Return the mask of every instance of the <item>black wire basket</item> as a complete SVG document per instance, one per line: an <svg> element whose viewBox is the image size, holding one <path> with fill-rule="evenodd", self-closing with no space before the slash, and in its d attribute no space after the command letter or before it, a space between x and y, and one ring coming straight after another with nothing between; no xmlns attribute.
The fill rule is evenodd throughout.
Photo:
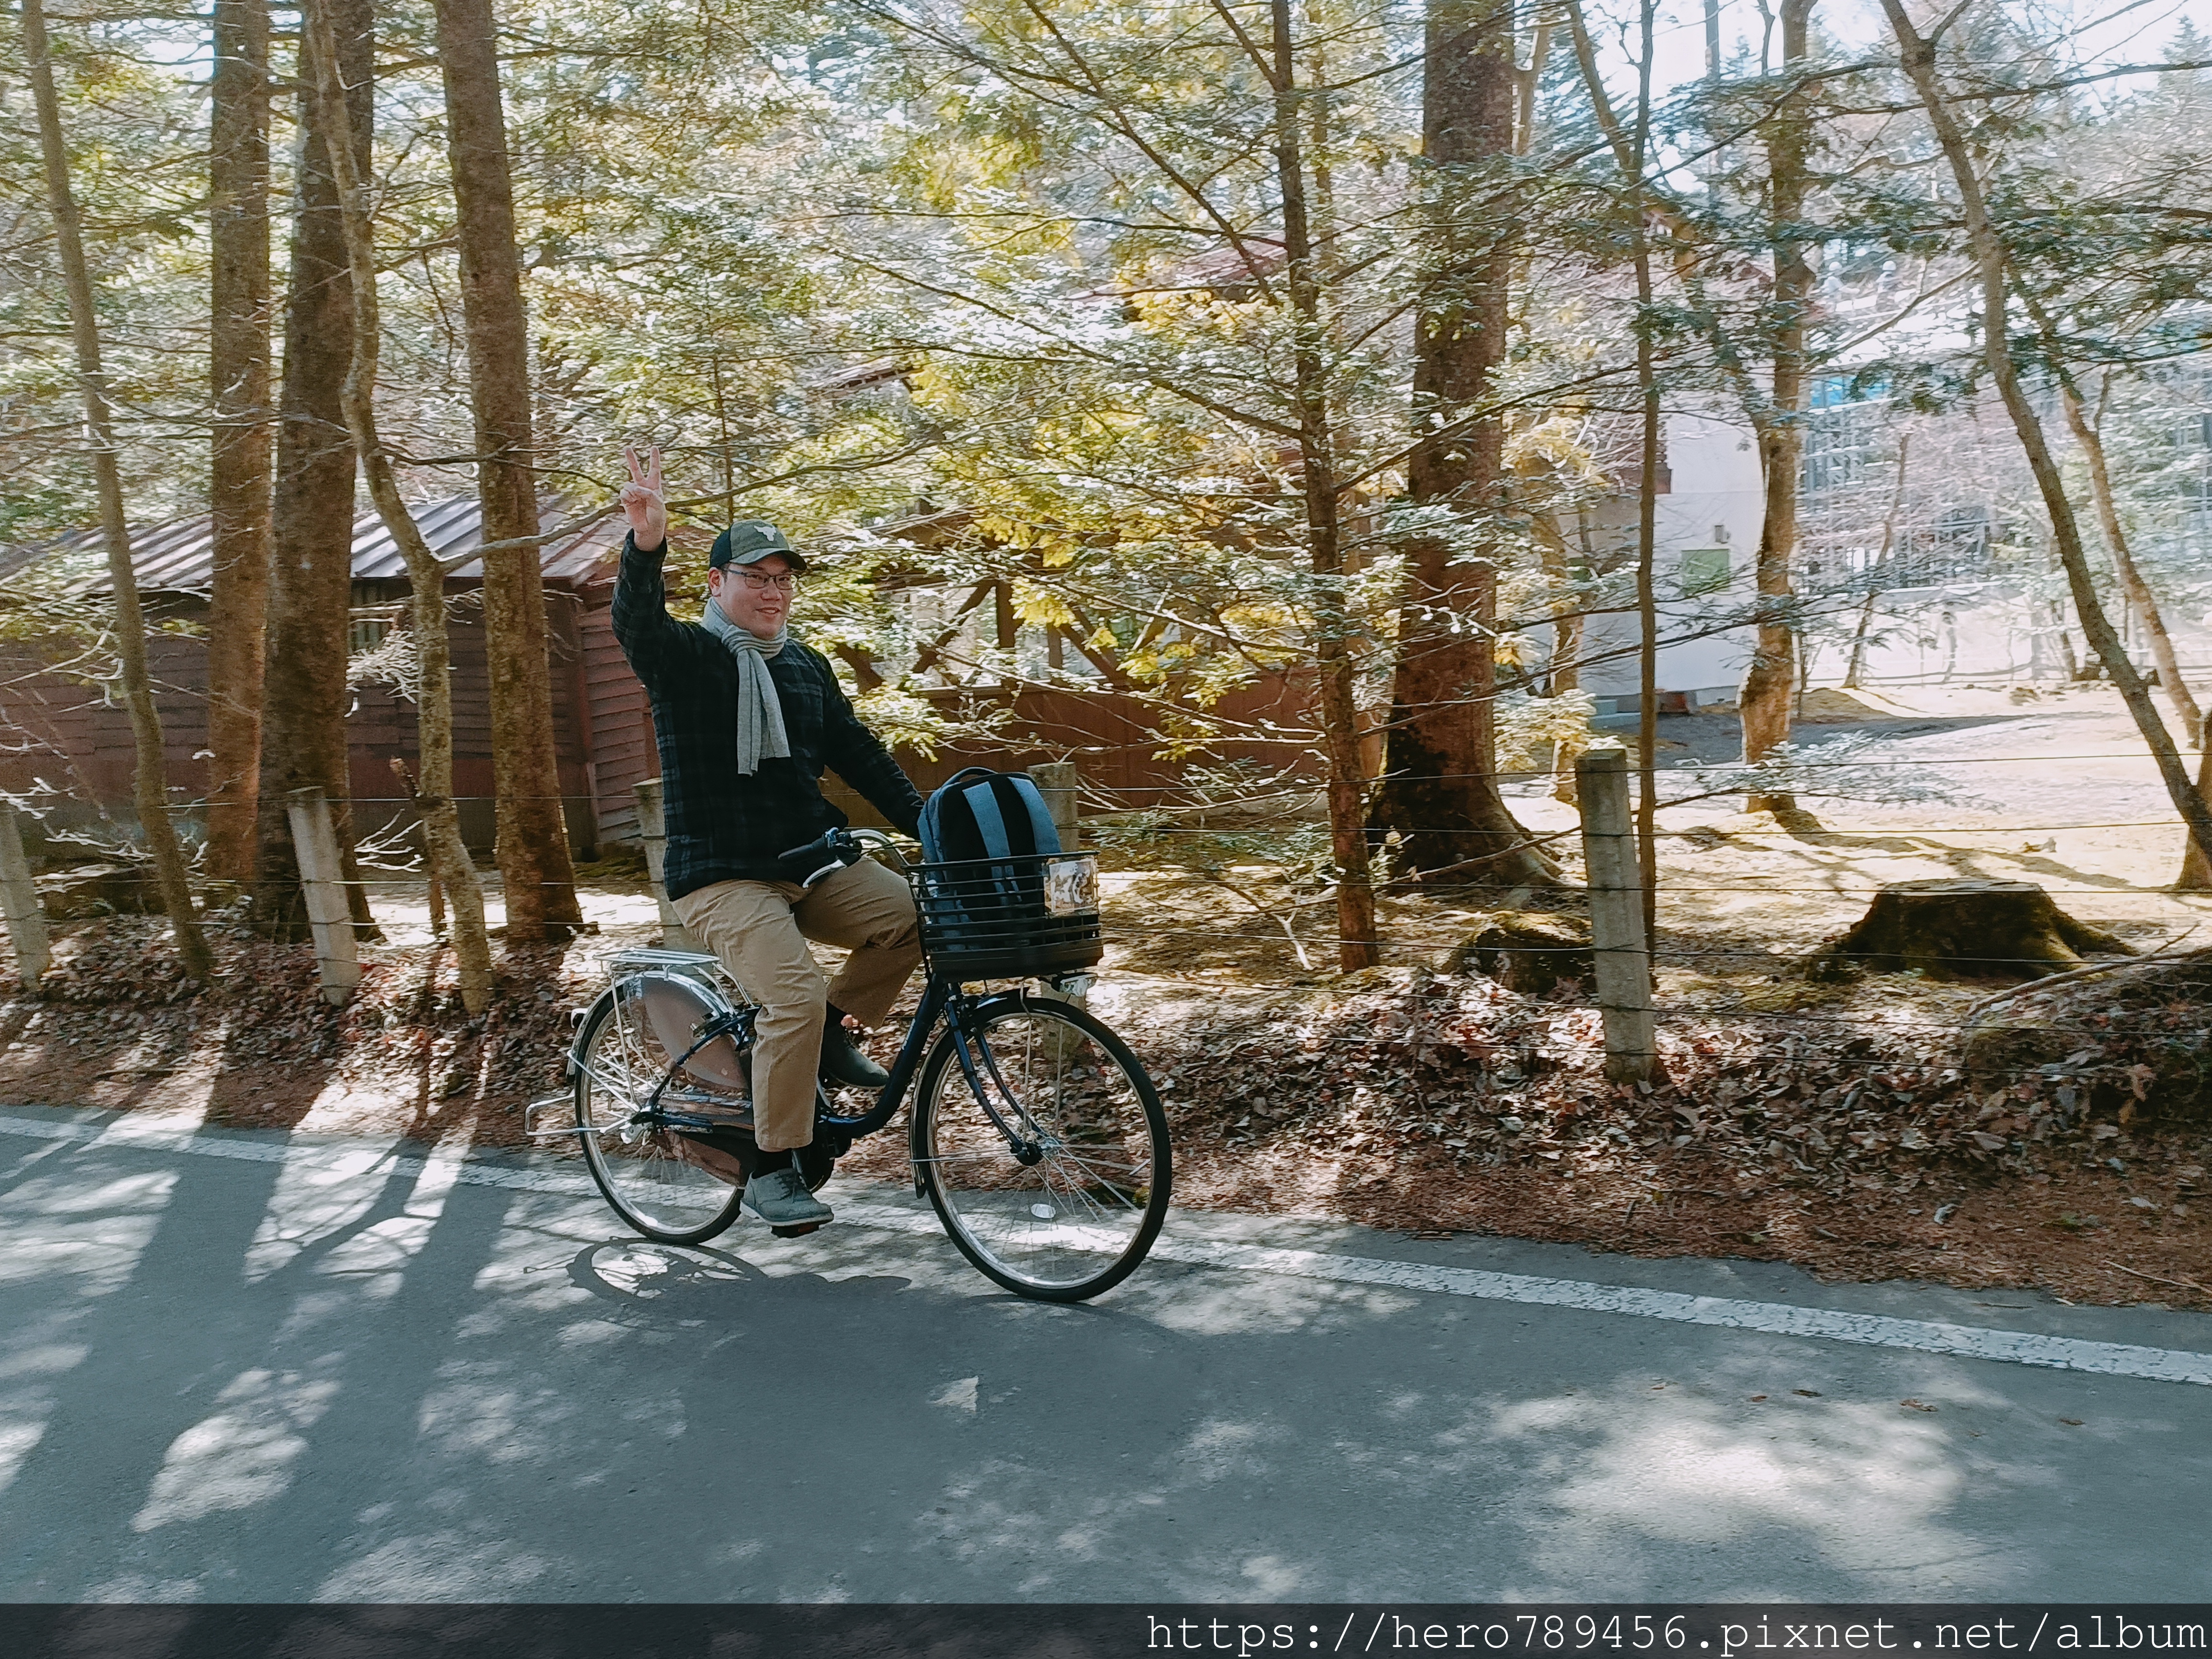
<svg viewBox="0 0 2212 1659"><path fill-rule="evenodd" d="M1054 854L921 864L909 872L919 914L921 944L933 969L960 981L1036 976L1072 971L1096 964L1103 955L1095 859L1088 854Z"/></svg>

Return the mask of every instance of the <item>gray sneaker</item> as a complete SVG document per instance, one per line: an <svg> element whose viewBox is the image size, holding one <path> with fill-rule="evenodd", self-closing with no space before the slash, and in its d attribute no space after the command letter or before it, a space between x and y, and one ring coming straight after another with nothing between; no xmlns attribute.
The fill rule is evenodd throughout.
<svg viewBox="0 0 2212 1659"><path fill-rule="evenodd" d="M744 1207L773 1226L817 1225L831 1220L833 1212L810 1194L797 1170L787 1168L754 1176L746 1184L743 1197Z"/></svg>

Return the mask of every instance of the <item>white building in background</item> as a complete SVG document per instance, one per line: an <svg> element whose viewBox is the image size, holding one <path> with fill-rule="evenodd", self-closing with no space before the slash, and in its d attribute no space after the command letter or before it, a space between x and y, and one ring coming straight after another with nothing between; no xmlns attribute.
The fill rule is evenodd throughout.
<svg viewBox="0 0 2212 1659"><path fill-rule="evenodd" d="M1800 548L1800 590L1809 597L1813 679L1832 683L1843 678L1853 654L1861 656L1861 684L1896 685L2064 680L2089 656L2051 545L2047 513L2027 471L2014 431L1991 399L1931 415L1900 408L1879 387L1856 390L1840 374L1818 383L1808 427ZM2205 613L2212 586L2212 356L2173 362L2135 385L2131 431L2110 408L2108 435L2133 554L2148 574L2183 663L2192 670L2212 662L2212 634ZM2106 561L2103 533L2074 444L2051 397L2044 398L2044 424L2073 492L2077 519L2094 564ZM2103 601L2139 670L2150 670L2144 622L2112 581Z"/></svg>
<svg viewBox="0 0 2212 1659"><path fill-rule="evenodd" d="M1753 591L1753 568L1764 508L1764 488L1759 456L1749 423L1716 407L1707 411L1671 413L1664 419L1663 465L1655 526L1660 625L1656 681L1664 712L1692 712L1701 705L1733 704L1751 654L1753 631L1734 620L1747 612ZM1582 687L1597 700L1600 718L1635 712L1640 685L1638 617L1632 608L1591 616L1585 632ZM1582 529L1598 565L1617 570L1633 568L1638 533L1637 505L1632 490L1592 510Z"/></svg>
<svg viewBox="0 0 2212 1659"><path fill-rule="evenodd" d="M1899 410L1884 392L1836 374L1815 380L1808 413L1796 574L1811 683L1833 684L1844 678L1856 648L1866 685L2062 681L2087 659L2087 646L2050 550L2045 510L2028 480L2010 424L1989 407L1921 416ZM1662 714L1735 702L1753 645L1754 568L1765 492L1755 441L1747 419L1718 399L1704 409L1668 414L1656 521L1661 639L1656 679ZM2152 425L2165 431L2162 469L2132 503L2136 556L2150 574L2185 668L2212 678L2212 353L2172 364L2158 377ZM1589 618L1580 684L1597 700L1600 720L1632 715L1638 707L1640 631L1626 578L1637 553L1633 473L1578 526L1595 570L1612 573L1611 606ZM2151 668L2142 621L2116 592L2106 602L2140 669ZM2102 559L2102 533L2085 489L2076 506L2094 558ZM2048 421L2063 463L2072 462L2072 445L2053 409ZM1900 437L1909 457L1900 489Z"/></svg>

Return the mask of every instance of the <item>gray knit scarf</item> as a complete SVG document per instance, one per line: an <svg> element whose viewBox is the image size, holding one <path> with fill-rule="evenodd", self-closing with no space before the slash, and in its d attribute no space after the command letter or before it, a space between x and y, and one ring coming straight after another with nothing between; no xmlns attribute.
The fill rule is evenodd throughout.
<svg viewBox="0 0 2212 1659"><path fill-rule="evenodd" d="M753 775L763 757L787 757L791 752L779 697L766 661L781 653L788 634L782 629L771 640L764 640L730 622L710 596L705 605L702 624L726 647L738 665L739 692L736 723L737 767L741 775Z"/></svg>

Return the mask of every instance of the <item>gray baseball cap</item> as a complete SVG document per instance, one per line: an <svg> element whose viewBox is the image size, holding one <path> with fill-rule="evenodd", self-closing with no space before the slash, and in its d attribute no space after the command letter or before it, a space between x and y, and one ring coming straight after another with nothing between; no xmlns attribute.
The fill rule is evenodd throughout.
<svg viewBox="0 0 2212 1659"><path fill-rule="evenodd" d="M732 524L718 536L710 552L710 568L721 568L732 565L749 566L773 555L785 559L793 572L804 572L806 562L793 550L785 534L770 522L761 520L740 520Z"/></svg>

